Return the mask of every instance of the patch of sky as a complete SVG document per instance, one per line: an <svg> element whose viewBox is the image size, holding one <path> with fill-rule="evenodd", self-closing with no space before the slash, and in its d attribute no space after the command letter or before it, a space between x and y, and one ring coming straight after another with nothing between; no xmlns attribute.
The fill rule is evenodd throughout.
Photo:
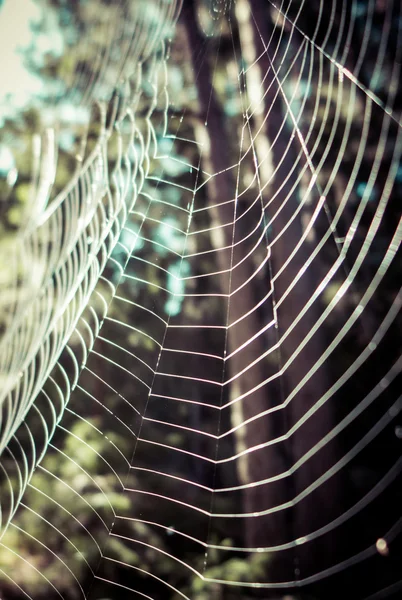
<svg viewBox="0 0 402 600"><path fill-rule="evenodd" d="M84 106L75 106L68 102L59 104L58 109L58 113L60 120L69 123L73 123L81 125L87 124L89 117L89 109Z"/></svg>
<svg viewBox="0 0 402 600"><path fill-rule="evenodd" d="M163 256L167 255L170 250L179 253L179 254L183 252L185 241L185 236L177 228L178 223L173 217L166 217L155 230L154 237L156 251Z"/></svg>
<svg viewBox="0 0 402 600"><path fill-rule="evenodd" d="M54 56L61 56L64 49L64 44L62 32L57 22L56 14L52 11L42 11L37 3L33 0L4 0L0 16L0 51L2 59L2 76L0 98L0 126L6 117L11 117L45 94L45 81L27 66L26 56L38 66L43 65L45 56L50 53ZM40 28L37 23L41 23Z"/></svg>
<svg viewBox="0 0 402 600"><path fill-rule="evenodd" d="M180 313L183 301L185 288L185 283L182 278L189 276L191 271L190 264L186 261L181 259L171 264L168 269L167 282L167 288L171 294L164 307L166 313L171 316L176 316Z"/></svg>
<svg viewBox="0 0 402 600"><path fill-rule="evenodd" d="M31 22L30 27L33 37L31 45L29 48L30 58L34 61L36 66L43 67L45 63L45 56L49 55L53 57L62 57L64 49L64 41L62 33L59 27L56 13L52 11L48 11L40 17L39 22Z"/></svg>
<svg viewBox="0 0 402 600"><path fill-rule="evenodd" d="M161 19L160 9L159 6L153 3L146 2L141 5L141 9L143 12L141 16L141 19L145 24L146 22L145 29L150 31L149 35L152 35L152 28L161 35L166 38L172 36L172 27L166 24L162 30L160 29Z"/></svg>
<svg viewBox="0 0 402 600"><path fill-rule="evenodd" d="M15 168L15 161L14 157L12 153L8 147L4 145L0 145L0 175L5 176L11 169Z"/></svg>
<svg viewBox="0 0 402 600"><path fill-rule="evenodd" d="M44 106L41 111L41 120L45 126L51 126L57 119L61 124L74 125L87 125L90 117L90 112L88 107L80 106L62 102L56 105Z"/></svg>

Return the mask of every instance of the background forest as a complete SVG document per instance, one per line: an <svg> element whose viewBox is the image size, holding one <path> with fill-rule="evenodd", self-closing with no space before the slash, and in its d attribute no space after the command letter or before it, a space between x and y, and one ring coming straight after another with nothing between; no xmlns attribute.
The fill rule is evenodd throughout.
<svg viewBox="0 0 402 600"><path fill-rule="evenodd" d="M185 0L175 23L174 1L6 0L0 4L0 19L19 19L18 9L33 10L17 55L32 85L25 99L17 96L18 81L9 74L0 97L1 293L0 300L1 451L1 486L0 599L87 598L100 600L137 597L179 600L400 598L401 535L400 266L402 170L401 157L401 6L397 1ZM23 360L47 334L53 314L58 316L48 340L27 367ZM44 297L48 279L53 290L37 311L32 300ZM28 407L12 405L19 396L36 400ZM26 325L18 329L17 315L25 315ZM68 244L78 231L77 251ZM43 225L42 237L28 237ZM12 437L10 423L20 425Z"/></svg>

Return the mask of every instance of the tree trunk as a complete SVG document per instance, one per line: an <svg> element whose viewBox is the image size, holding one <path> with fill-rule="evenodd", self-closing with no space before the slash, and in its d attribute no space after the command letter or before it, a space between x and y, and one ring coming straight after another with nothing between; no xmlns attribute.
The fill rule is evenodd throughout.
<svg viewBox="0 0 402 600"><path fill-rule="evenodd" d="M279 402L279 398L267 398L267 386L256 387L266 379L269 367L266 361L259 359L266 349L263 338L259 333L264 324L260 322L258 313L255 309L257 293L253 278L256 268L252 260L242 260L249 249L250 243L243 242L236 246L255 225L260 214L260 208L247 217L247 226L236 208L237 202L228 202L236 198L236 180L231 169L230 144L225 115L214 91L211 68L208 61L208 55L199 61L199 50L204 44L204 39L199 29L193 2L185 1L182 16L186 27L191 56L195 73L200 107L200 123L206 123L209 151L202 154L204 171L217 174L207 182L212 224L219 226L219 235L212 240L217 252L218 267L221 272L221 287L224 294L232 293L228 310L228 326L241 319L240 323L229 328L228 335L226 381L230 378L237 377L232 383L232 398L247 394L245 398L232 404L232 424L244 423ZM286 470L285 454L278 444L264 449L257 449L238 460L239 479L242 484L249 484L282 473ZM289 537L287 517L282 510L267 517L244 517L245 545L252 548L262 547L283 541ZM247 448L253 448L276 437L283 427L275 414L256 419L236 432L236 445L237 451ZM286 490L283 481L246 488L244 492L244 513L252 513L269 508L281 503L284 499ZM244 367L257 363L240 375ZM265 281L264 294L269 288L269 281Z"/></svg>
<svg viewBox="0 0 402 600"><path fill-rule="evenodd" d="M258 445L287 433L291 427L300 422L330 386L324 363L302 384L302 380L320 360L324 347L320 329L304 347L299 347L309 336L321 312L316 301L297 322L301 312L308 303L320 279L316 260L303 272L312 250L307 238L291 259L291 254L303 236L302 211L296 214L300 204L301 171L304 167L314 187L313 169L299 133L288 128L286 99L274 66L274 58L264 44L273 34L266 4L260 0L248 0L252 13L247 23L256 58L252 67L263 92L259 106L250 106L252 134L259 131L254 149L259 163L260 175L264 167L262 151L268 147L266 180L275 171L269 185L260 192L269 226L268 232L272 253L269 259L270 276L263 280L256 276L256 267L250 257L242 262L253 243L242 241L261 217L261 206L242 214L229 152L230 140L225 115L214 90L212 71L206 55L199 61L199 51L205 42L198 25L193 2L185 2L183 10L201 110L200 121L206 123L210 151L203 156L205 171L216 174L207 184L211 209L221 234L220 246L228 250L218 252L219 270L228 272L222 277L222 291L231 293L229 312L227 379L237 376L232 383L232 395L246 397L232 405L232 421L236 424L257 416L291 398L285 409L259 417L237 431L237 449L255 448L238 462L239 480L245 484L254 483L285 472L313 448L334 425L332 407L327 401L285 441L258 449ZM299 539L331 521L339 510L337 482L332 478L289 508L264 516L251 516L245 519L246 545L254 548L271 546L299 538L298 551L281 552L275 567L274 579L304 577L334 562L334 547L321 537L307 543ZM246 488L244 492L244 509L246 513L257 513L292 500L310 486L334 464L335 447L327 446L290 475L278 481ZM259 360L268 347L260 329L270 320L270 305L275 323L279 352L272 352L269 359ZM264 303L265 314L261 323L256 305L271 288L274 294ZM281 374L274 383L257 387L271 375L272 369ZM297 280L292 290L287 289Z"/></svg>
<svg viewBox="0 0 402 600"><path fill-rule="evenodd" d="M277 47L277 41L265 3L258 0L249 0L256 60L255 66L259 69L264 97L264 115L268 115L263 128L271 148L271 161L277 171L269 188L270 193L281 189L270 208L268 218L270 219L279 207L286 202L271 225L272 263L278 332L280 339L287 334L281 345L281 366L285 366L299 345L308 338L321 313L319 300L312 305L293 329L294 324L320 282L323 273L317 258L303 271L313 249L313 243L307 238L284 270L280 271L304 233L302 222L303 209L292 221L301 201L301 181L297 180L302 169L311 181L310 197L318 199L315 188L315 174L300 127L289 113L289 102L283 90L279 70L282 57L279 51L275 61L274 51ZM326 484L318 486L315 492L296 505L294 517L294 538L300 538L330 522L340 512L339 499L339 479L333 479ZM316 413L303 424L288 442L293 464L313 448L334 425L334 407L327 401ZM288 423L290 427L300 421L330 387L327 365L323 364L307 380L289 404ZM312 367L319 364L325 347L321 327L287 368L282 377L286 398L293 392ZM297 495L310 486L335 463L337 454L335 444L326 447L295 472L294 484ZM332 564L336 555L334 533L331 540L320 538L300 550L300 568L302 577L318 570L326 564ZM303 273L292 291L286 296L289 285L294 282L299 272ZM300 59L296 59L296 70L302 68ZM273 41L271 47L267 48L268 39ZM310 214L314 205L306 207ZM266 202L269 194L264 194Z"/></svg>

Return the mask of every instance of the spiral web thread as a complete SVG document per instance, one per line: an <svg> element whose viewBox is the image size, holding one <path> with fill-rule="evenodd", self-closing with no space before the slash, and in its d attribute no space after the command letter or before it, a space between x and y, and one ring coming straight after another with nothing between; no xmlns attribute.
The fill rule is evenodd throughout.
<svg viewBox="0 0 402 600"><path fill-rule="evenodd" d="M31 409L38 410L33 403L43 388L85 309L91 304L91 296L118 241L147 171L147 164L154 151L150 118L155 107L157 94L149 106L148 114L137 116L136 109L141 100L144 63L151 63L145 74L156 91L160 67L156 58L159 47L158 39L174 18L178 5L172 4L168 9L161 7L159 29L154 31L144 18L144 12L133 13L138 18L130 25L140 34L133 38L119 65L112 63L114 70L123 72L126 79L121 97L110 104L115 132L106 123L106 102L99 99L95 81L87 92L88 102L97 101L100 113L99 138L81 167L82 156L78 158L77 170L68 187L54 199L49 200L57 162L54 129L48 128L42 139L38 136L33 147L38 164L32 181L34 201L27 222L16 241L11 257L14 280L8 282L10 293L5 295L8 302L9 322L1 341L1 371L2 375L1 406L1 451L5 448ZM58 389L56 406L48 399L53 419L49 432L44 420L46 442L42 445L45 450L70 394L67 377L67 390ZM108 146L114 142L118 137L119 153L115 170L109 175ZM104 57L97 79L102 81L102 75L108 66L108 57ZM35 458L23 477L24 481L38 460ZM34 454L39 451L36 440L31 439ZM142 144L133 144L137 135ZM18 503L13 501L10 516ZM138 66L131 74L133 64Z"/></svg>
<svg viewBox="0 0 402 600"><path fill-rule="evenodd" d="M76 262L65 244L46 261L42 277L54 291L56 265L67 270L53 318L61 317L63 325L50 345L50 319L26 317L7 353L4 371L11 373L5 412L3 468L10 485L2 515L7 528L1 548L16 555L26 539L62 571L81 598L89 594L80 584L84 567L94 574L89 596L113 595L119 587L137 597L193 597L187 585L166 574L175 570L203 583L208 594L219 586L246 587L247 591L292 589L361 571L367 564L374 570L400 533L401 523L390 508L364 536L346 542L345 531L358 519L370 519L372 507L400 480L401 460L385 449L373 482L345 500L337 497L343 478L359 456L384 447L383 435L398 437L400 355L392 335L400 315L401 292L389 291L400 255L401 221L394 199L400 177L401 135L397 99L401 60L401 27L391 70L385 59L394 25L401 18L394 1L382 7L383 27L371 78L363 72L377 4L369 1L359 55L351 56L350 42L360 19L357 1L339 11L340 20L318 21L314 37L303 34L308 3L271 4L274 26L268 39L254 13L254 3L239 2L233 8L216 1L210 14L216 28L211 83L218 71L224 36L233 41L227 76L235 81L233 128L238 139L238 161L219 153L214 117L216 94L211 86L203 115L182 133L188 115L169 92L169 61L155 64L155 109L160 110L162 125L147 117L141 155L130 162L127 145L113 177L121 194L89 193L90 182L105 185L106 137L79 175L81 197L90 200L84 216L72 187L42 222L74 223ZM63 553L56 555L50 543L11 521L19 502L22 511L63 544ZM214 565L245 555L264 569L254 581L233 570L214 571ZM361 597L381 598L398 591L402 584L385 575L373 588L362 588ZM194 86L205 75L206 45L193 49ZM40 463L45 451L71 463L71 480L61 480L56 461ZM20 556L25 568L46 579L51 593L64 597L48 573ZM167 159L179 162L186 184L163 174ZM43 440L32 439L29 419L43 421ZM25 597L33 597L28 586L4 570ZM43 496L52 505L53 523L40 512ZM108 259L116 266L119 277L101 276ZM105 199L111 202L115 220L106 224ZM96 418L107 414L108 431L99 431ZM128 575L116 582L111 575L115 564ZM180 191L180 202L168 201L171 187ZM118 342L129 329L130 347L121 347ZM132 140L135 128L135 111L128 111ZM126 559L116 558L117 543L124 544ZM322 550L337 538L337 554ZM177 159L185 145L191 164ZM48 311L45 298L31 311ZM242 64L234 40L238 34L242 45ZM23 328L33 321L38 329L28 335ZM386 74L381 93L377 93L381 72ZM27 363L15 365L16 357L26 356ZM108 453L97 451L107 438ZM23 490L28 489L30 503L24 503ZM165 133L157 149L157 131ZM158 573L158 559L168 565ZM97 510L102 497L108 509ZM82 538L71 536L68 523ZM113 135L121 135L122 118ZM161 150L168 141L170 157ZM79 520L85 509L92 517ZM67 527L59 529L60 515ZM380 311L374 306L383 297Z"/></svg>

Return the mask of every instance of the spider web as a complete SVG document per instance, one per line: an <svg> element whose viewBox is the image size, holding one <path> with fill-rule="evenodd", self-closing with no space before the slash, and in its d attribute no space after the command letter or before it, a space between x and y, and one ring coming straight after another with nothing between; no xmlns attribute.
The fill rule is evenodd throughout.
<svg viewBox="0 0 402 600"><path fill-rule="evenodd" d="M78 163L76 172L66 188L52 200L51 192L57 160L57 149L54 138L54 129L48 128L43 137L35 139L34 150L38 162L33 177L34 208L29 211L29 221L21 230L15 244L13 260L13 279L7 282L11 292L11 303L5 293L10 318L2 339L1 368L3 383L1 400L2 405L1 450L5 448L31 408L40 415L37 406L32 404L44 386L86 306L92 304L91 297L118 240L143 178L152 144L150 117L154 109L153 102L143 118L145 125L134 114L140 101L143 64L150 55L152 59L148 75L150 85L155 85L158 68L155 62L155 40L173 19L176 5L160 13L160 26L155 30L146 22L144 10L134 11L134 30L148 30L148 40L141 36L133 37L120 63L104 57L103 63L92 86L81 101L83 105L96 99L99 106L99 133L93 149L86 148L87 139L82 140L83 156L77 156ZM113 117L109 119L116 129L114 136L107 122L107 105L96 90L104 71L111 67L115 70L122 71L125 88L111 104ZM44 391L52 414L52 423L48 432L48 425L43 418L45 439L43 445L45 450L70 394L68 376L64 373L67 390L59 389L56 406ZM118 138L119 148L115 168L109 178L108 149L113 145L114 137ZM138 65L133 75L125 65L128 59ZM137 135L143 143L135 147L133 141ZM35 451L39 450L38 440L31 439ZM130 190L131 178L136 180L136 188ZM88 340L83 339L83 351L87 352ZM18 503L12 500L10 516ZM125 137L119 132L120 125L125 129ZM33 465L38 459L33 454ZM133 158L127 158L129 149ZM119 112L126 118L124 122Z"/></svg>
<svg viewBox="0 0 402 600"><path fill-rule="evenodd" d="M115 104L114 126L108 129L106 112L99 141L68 189L49 206L23 236L16 260L23 262L37 250L44 269L29 309L21 299L3 339L2 372L6 374L2 416L3 471L9 491L2 498L2 515L6 530L1 545L5 555L17 556L23 579L13 569L1 569L18 594L34 598L39 580L54 596L115 597L132 592L133 597L162 598L260 597L301 588L328 598L335 580L342 591L355 578L360 598L383 598L399 592L401 584L388 562L400 547L398 509L401 461L398 455L401 357L395 330L400 321L401 291L397 289L402 224L396 195L400 189L401 130L399 121L400 11L396 3L333 3L331 11L316 3L312 30L306 2L263 3L240 0L234 5L216 1L210 6L185 1L169 54L158 46L141 65L153 91L152 107L140 118L141 85ZM177 68L197 97L190 109L170 87ZM108 175L107 156L114 137L120 148L113 174ZM33 545L43 562L31 562L22 551L24 544ZM68 227L62 245L52 244L54 230ZM69 477L61 474L60 463L67 460ZM374 473L364 471L365 460L375 465ZM223 106L223 94L230 94L230 106ZM47 293L55 294L57 304L48 302ZM172 5L165 21L175 20ZM380 29L378 44L369 40Z"/></svg>

